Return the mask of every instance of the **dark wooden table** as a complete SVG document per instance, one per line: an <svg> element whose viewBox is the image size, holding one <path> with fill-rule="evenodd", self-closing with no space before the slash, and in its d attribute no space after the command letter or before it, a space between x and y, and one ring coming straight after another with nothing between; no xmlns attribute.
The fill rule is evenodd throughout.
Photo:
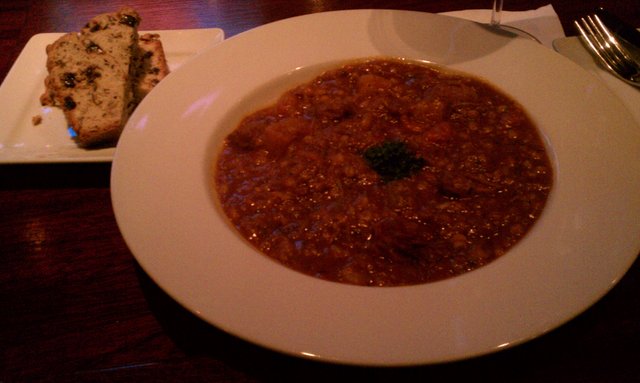
<svg viewBox="0 0 640 383"><path fill-rule="evenodd" d="M172 300L141 270L125 244L114 219L109 190L110 164L48 164L40 165L0 165L0 382L29 381L136 381L220 381L231 382L268 381L425 381L640 382L640 265L638 261L611 292L579 317L538 339L506 351L475 359L442 365L380 369L330 365L285 356L245 342L200 321ZM241 1L145 0L91 2L83 0L0 1L0 80L4 78L29 38L36 33L75 30L95 14L114 10L126 3L140 10L144 29L170 29L221 27L228 37L269 22L306 13L348 8L392 8L434 12L490 7L491 0L350 1L304 0ZM567 35L574 35L571 21L602 4L640 27L640 1L551 0ZM547 4L547 0L507 0L506 10L526 10Z"/></svg>

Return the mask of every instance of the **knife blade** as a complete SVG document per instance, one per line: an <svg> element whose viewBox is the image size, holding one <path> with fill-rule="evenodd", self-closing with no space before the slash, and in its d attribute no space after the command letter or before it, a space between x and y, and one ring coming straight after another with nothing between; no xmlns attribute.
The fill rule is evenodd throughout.
<svg viewBox="0 0 640 383"><path fill-rule="evenodd" d="M601 7L598 7L595 12L604 24L610 29L612 33L620 37L636 47L640 50L640 32L635 28L624 21L620 18L609 11Z"/></svg>

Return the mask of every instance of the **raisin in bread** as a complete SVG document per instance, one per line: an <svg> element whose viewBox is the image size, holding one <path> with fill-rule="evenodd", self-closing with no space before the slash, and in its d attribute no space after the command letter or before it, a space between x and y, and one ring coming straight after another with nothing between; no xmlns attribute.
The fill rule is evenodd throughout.
<svg viewBox="0 0 640 383"><path fill-rule="evenodd" d="M68 33L47 47L47 68L49 73L45 81L45 92L41 97L41 104L61 107L70 126L75 134L74 138L80 147L88 147L112 145L116 142L129 116L137 104L148 91L142 94L137 83L143 81L155 84L169 72L159 40L155 43L149 45L145 40L140 47L137 28L141 19L135 10L126 7L115 13L108 13L97 16L87 23L79 33ZM148 71L153 67L149 60L154 56L161 57L163 66L156 74L141 75L137 72L143 69ZM147 54L145 66L141 57L155 49L152 55Z"/></svg>

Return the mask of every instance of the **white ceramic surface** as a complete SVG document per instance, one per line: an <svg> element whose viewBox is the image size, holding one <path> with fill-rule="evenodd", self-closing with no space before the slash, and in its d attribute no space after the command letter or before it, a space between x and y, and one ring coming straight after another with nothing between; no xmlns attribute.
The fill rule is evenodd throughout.
<svg viewBox="0 0 640 383"><path fill-rule="evenodd" d="M60 109L51 107L43 107L38 100L44 91L44 81L47 74L46 65L46 46L54 42L63 33L43 33L34 35L25 46L0 87L0 159L0 163L94 162L108 162L112 160L116 148L108 148L89 150L80 148L70 139L65 119ZM150 31L159 34L161 39L170 70L176 70L188 60L212 45L223 40L224 34L220 28L205 29ZM37 115L42 116L42 123L38 125L32 124L32 117Z"/></svg>
<svg viewBox="0 0 640 383"><path fill-rule="evenodd" d="M606 70L599 64L591 53L587 50L579 37L567 37L557 39L553 41L553 47L556 51L582 67L588 72L600 78L606 85L623 103L634 117L637 123L640 124L640 88L635 87L622 81Z"/></svg>
<svg viewBox="0 0 640 383"><path fill-rule="evenodd" d="M127 244L142 267L171 296L202 319L234 335L266 347L300 357L360 365L406 365L450 361L498 351L537 337L573 318L601 298L625 273L640 249L640 130L624 106L598 81L569 60L533 42L495 34L482 25L444 16L404 11L358 10L314 14L280 21L237 35L192 60L162 83L134 112L118 145L112 171L112 198L116 218ZM218 208L211 184L211 168L221 141L245 113L278 95L283 89L338 61L374 56L393 56L433 62L483 77L519 100L537 123L548 144L555 169L555 183L548 205L532 231L510 252L488 266L455 278L418 286L383 288L350 286L312 278L279 265L249 247L226 222Z"/></svg>

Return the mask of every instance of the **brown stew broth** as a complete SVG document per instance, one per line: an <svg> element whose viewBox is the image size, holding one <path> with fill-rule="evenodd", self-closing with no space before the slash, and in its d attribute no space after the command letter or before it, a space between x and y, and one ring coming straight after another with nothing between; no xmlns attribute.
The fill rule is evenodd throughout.
<svg viewBox="0 0 640 383"><path fill-rule="evenodd" d="M552 184L552 169L541 138L532 122L519 104L487 83L473 77L446 71L441 68L397 60L378 59L353 63L326 72L310 82L286 92L274 105L247 116L226 139L216 164L215 183L222 208L238 231L259 250L287 266L304 273L328 280L358 285L391 286L427 283L471 271L501 256L527 233L543 210ZM386 181L368 165L362 154L368 149L386 142L403 142L420 161L420 168L404 178Z"/></svg>

